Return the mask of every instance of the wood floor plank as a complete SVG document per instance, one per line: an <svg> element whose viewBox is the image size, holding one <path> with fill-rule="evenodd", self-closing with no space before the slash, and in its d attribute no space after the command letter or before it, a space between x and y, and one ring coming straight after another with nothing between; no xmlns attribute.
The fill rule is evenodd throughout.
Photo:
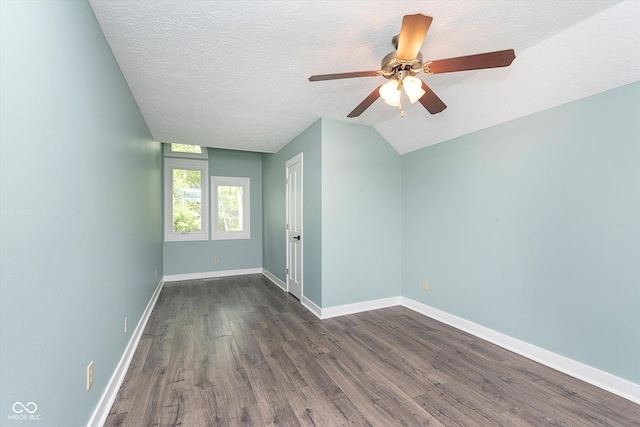
<svg viewBox="0 0 640 427"><path fill-rule="evenodd" d="M411 396L417 396L423 393L425 385L429 383L429 378L428 373L434 369L425 357L413 357L410 352L403 351L402 354L392 347L390 348L385 346L385 341L378 338L376 331L368 329L350 328L349 332L354 339L346 342L352 341L360 344L357 350L346 347L347 351L347 355L355 351L360 351L370 356L366 358L369 369L374 369L389 380L402 385L404 391Z"/></svg>
<svg viewBox="0 0 640 427"><path fill-rule="evenodd" d="M274 374L281 388L286 391L292 391L304 387L308 387L304 378L293 362L281 346L273 346L269 344L269 340L264 337L259 336L255 338L261 348L266 361Z"/></svg>
<svg viewBox="0 0 640 427"><path fill-rule="evenodd" d="M141 339L138 344L117 395L110 413L118 413L124 411L126 411L131 399L135 397L139 383L143 365L152 340L148 338L146 339Z"/></svg>
<svg viewBox="0 0 640 427"><path fill-rule="evenodd" d="M341 389L321 367L316 359L318 354L302 341L298 340L282 344L284 348L297 368L301 372L306 383L314 388L322 398L333 400L344 397L344 393Z"/></svg>
<svg viewBox="0 0 640 427"><path fill-rule="evenodd" d="M501 414L494 411L487 411L487 407L492 409L491 402L481 399L474 399L466 395L462 397L455 396L436 386L432 389L426 390L424 394L416 397L415 401L436 418L444 425L448 427L458 427L467 425L466 423L473 425L491 427L497 427L502 425L500 420Z"/></svg>
<svg viewBox="0 0 640 427"><path fill-rule="evenodd" d="M301 425L306 426L338 426L350 424L349 419L339 410L337 405L331 400L320 397L312 387L303 387L290 392L286 395ZM361 413L355 418L362 418Z"/></svg>
<svg viewBox="0 0 640 427"><path fill-rule="evenodd" d="M252 426L255 427L259 427L264 425L258 406L257 405L252 405L243 407L229 406L230 415L229 420L231 426L246 427Z"/></svg>
<svg viewBox="0 0 640 427"><path fill-rule="evenodd" d="M303 307L297 299L279 290L260 274L207 280L193 280L166 284L150 317L106 422L105 426L253 426L276 425L329 426L522 426L595 426L640 427L640 405L553 370L468 334L402 307L393 307L321 321Z"/></svg>
<svg viewBox="0 0 640 427"><path fill-rule="evenodd" d="M575 423L586 425L590 424L605 426L614 426L627 425L636 427L640 425L640 408L630 408L626 409L627 413L623 415L613 410L607 404L587 405L568 399L552 398L549 403L554 407L566 418L577 421Z"/></svg>
<svg viewBox="0 0 640 427"><path fill-rule="evenodd" d="M253 385L250 381L247 370L241 362L235 341L232 337L220 337L215 340L216 352L214 362L207 365L208 378L211 378L214 393L218 402L238 404L243 407L252 405L256 403L255 391Z"/></svg>
<svg viewBox="0 0 640 427"><path fill-rule="evenodd" d="M258 407L265 425L277 424L288 426L300 426L298 419L281 389L271 369L267 363L266 364L249 369L249 377L254 388Z"/></svg>
<svg viewBox="0 0 640 427"><path fill-rule="evenodd" d="M333 406L347 421L346 425L355 426L368 427L373 426L372 421L372 414L368 412L366 407L357 408L354 404L347 396L336 398L330 401Z"/></svg>

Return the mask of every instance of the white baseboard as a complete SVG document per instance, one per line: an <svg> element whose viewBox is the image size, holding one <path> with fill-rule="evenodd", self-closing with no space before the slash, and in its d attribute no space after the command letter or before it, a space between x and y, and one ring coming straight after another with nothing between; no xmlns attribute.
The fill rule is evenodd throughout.
<svg viewBox="0 0 640 427"><path fill-rule="evenodd" d="M322 319L321 314L322 309L319 307L309 299L304 296L303 295L300 301L302 305L319 318ZM284 292L288 292L286 283L281 280L276 276L267 270L262 268L262 274Z"/></svg>
<svg viewBox="0 0 640 427"><path fill-rule="evenodd" d="M401 297L401 305L405 307L459 329L537 362L634 402L640 404L640 385L576 361L541 348L493 330L405 297Z"/></svg>
<svg viewBox="0 0 640 427"><path fill-rule="evenodd" d="M303 295L300 301L302 305L319 318L321 318L322 309L319 307L312 301L304 296ZM288 292L286 283L281 280L276 276L267 270L262 268L262 274L284 292Z"/></svg>
<svg viewBox="0 0 640 427"><path fill-rule="evenodd" d="M243 275L254 274L261 274L263 270L260 268L253 268L251 269L244 269L232 270L216 271L196 273L179 274L173 275L168 275L164 276L164 281L168 282L203 279Z"/></svg>
<svg viewBox="0 0 640 427"><path fill-rule="evenodd" d="M326 319L351 314L400 305L401 302L400 297L390 297L392 298L387 298L362 302L337 306L325 308L321 308L321 319Z"/></svg>
<svg viewBox="0 0 640 427"><path fill-rule="evenodd" d="M261 271L263 275L282 290L286 292L287 290L287 285L276 276L272 273L265 269L262 269Z"/></svg>
<svg viewBox="0 0 640 427"><path fill-rule="evenodd" d="M111 377L107 386L88 424L89 427L102 427L106 421L107 417L119 390L140 340L145 327L162 289L165 280L161 280L158 284L147 305L136 327L114 372Z"/></svg>
<svg viewBox="0 0 640 427"><path fill-rule="evenodd" d="M322 309L309 299L307 297L303 296L301 300L301 304L317 317L322 320Z"/></svg>

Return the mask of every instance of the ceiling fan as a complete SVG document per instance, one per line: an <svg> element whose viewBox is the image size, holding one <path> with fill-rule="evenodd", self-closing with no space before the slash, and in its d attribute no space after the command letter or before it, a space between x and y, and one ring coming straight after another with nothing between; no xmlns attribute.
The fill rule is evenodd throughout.
<svg viewBox="0 0 640 427"><path fill-rule="evenodd" d="M460 71L490 68L505 67L511 64L515 57L514 49L505 50L424 62L420 50L433 18L420 14L404 15L400 33L392 39L392 44L396 47L396 51L390 53L381 60L381 70L317 75L309 76L309 81L316 81L363 77L382 76L390 80L370 93L347 117L352 118L360 115L381 96L387 104L398 107L402 117L404 113L402 106L402 88L407 95L411 103L418 101L432 114L436 114L444 110L446 106L438 96L429 88L425 82L415 76L421 72L428 74L437 74Z"/></svg>

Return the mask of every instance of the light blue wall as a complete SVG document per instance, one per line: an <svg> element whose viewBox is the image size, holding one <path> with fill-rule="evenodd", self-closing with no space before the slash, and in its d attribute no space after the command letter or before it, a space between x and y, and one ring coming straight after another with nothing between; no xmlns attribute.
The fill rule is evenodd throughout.
<svg viewBox="0 0 640 427"><path fill-rule="evenodd" d="M87 424L131 336L123 331L125 315L134 327L157 285L154 269L162 276L161 185L161 148L152 138L87 1L1 1L0 6L0 120L2 124L0 132L0 360L1 366L0 425L79 426ZM11 421L13 402L36 402L41 420L37 422ZM95 366L93 389L85 391L86 367L93 359Z"/></svg>
<svg viewBox="0 0 640 427"><path fill-rule="evenodd" d="M263 243L263 268L286 283L286 245L285 226L286 222L285 201L285 187L286 161L303 152L303 180L304 204L303 208L304 236L303 295L320 307L322 303L322 248L321 173L321 120L318 120L275 154L263 154L263 224L264 228Z"/></svg>
<svg viewBox="0 0 640 427"><path fill-rule="evenodd" d="M263 267L286 283L285 200L285 162L302 151L304 158L304 296L322 308L395 296L400 294L400 164L400 155L371 127L322 118L307 129L277 153L263 155L264 209Z"/></svg>
<svg viewBox="0 0 640 427"><path fill-rule="evenodd" d="M634 382L640 383L640 222L640 82L629 85L402 156L402 295ZM429 279L429 292L421 291L422 279Z"/></svg>
<svg viewBox="0 0 640 427"><path fill-rule="evenodd" d="M284 186L285 161L303 151L305 178L305 297L324 307L397 295L398 262L402 267L401 294L640 384L640 309L640 220L640 82L402 156L402 210L398 209L398 157L371 128L329 120L318 121L275 155L212 150L211 174L262 177L263 198L252 184L252 219L262 216L253 207L263 208L263 225L252 221L252 236L262 236L262 266L285 281ZM156 286L155 269L162 276L161 150L152 139L88 4L83 1L1 1L0 6L0 122L0 378L0 415L3 425L21 424L7 419L14 401L38 403L39 426L84 425L93 411L131 336L122 332L124 315L135 325ZM190 242L187 251L166 243L165 274L260 267L260 251L236 241L215 249L216 242ZM85 392L85 368L92 359L96 365L93 390ZM430 279L430 291L421 291L421 279ZM344 235L358 241L350 252ZM401 215L401 233L392 224ZM211 263L213 254L222 258L218 266Z"/></svg>
<svg viewBox="0 0 640 427"><path fill-rule="evenodd" d="M209 176L249 177L251 184L250 195L251 233L251 239L169 242L164 242L164 273L168 275L249 269L261 268L262 262L262 153L247 152L209 148ZM214 262L214 256L219 256L219 262Z"/></svg>
<svg viewBox="0 0 640 427"><path fill-rule="evenodd" d="M373 127L327 119L322 119L322 308L398 296L400 291L401 261L400 257L401 213L401 163L400 156Z"/></svg>

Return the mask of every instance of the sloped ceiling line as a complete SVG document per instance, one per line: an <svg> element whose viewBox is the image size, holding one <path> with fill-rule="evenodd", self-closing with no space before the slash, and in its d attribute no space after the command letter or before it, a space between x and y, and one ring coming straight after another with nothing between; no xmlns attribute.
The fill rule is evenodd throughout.
<svg viewBox="0 0 640 427"><path fill-rule="evenodd" d="M533 1L499 0L457 1L433 0L428 2L363 0L353 1L199 1L89 0L97 18L155 140L163 142L177 142L248 151L275 152L322 116L374 126L399 153L404 153L625 84L640 80L640 32L635 24L640 20L640 2L633 0L537 0ZM357 119L346 119L346 115L384 79L372 77L309 83L309 75L378 69L381 58L392 50L391 37L399 32L402 16L419 12L435 17L421 50L426 60L514 48L517 58L509 68L422 77L449 107L440 114L431 116L418 103L406 109L405 118L379 100Z"/></svg>

